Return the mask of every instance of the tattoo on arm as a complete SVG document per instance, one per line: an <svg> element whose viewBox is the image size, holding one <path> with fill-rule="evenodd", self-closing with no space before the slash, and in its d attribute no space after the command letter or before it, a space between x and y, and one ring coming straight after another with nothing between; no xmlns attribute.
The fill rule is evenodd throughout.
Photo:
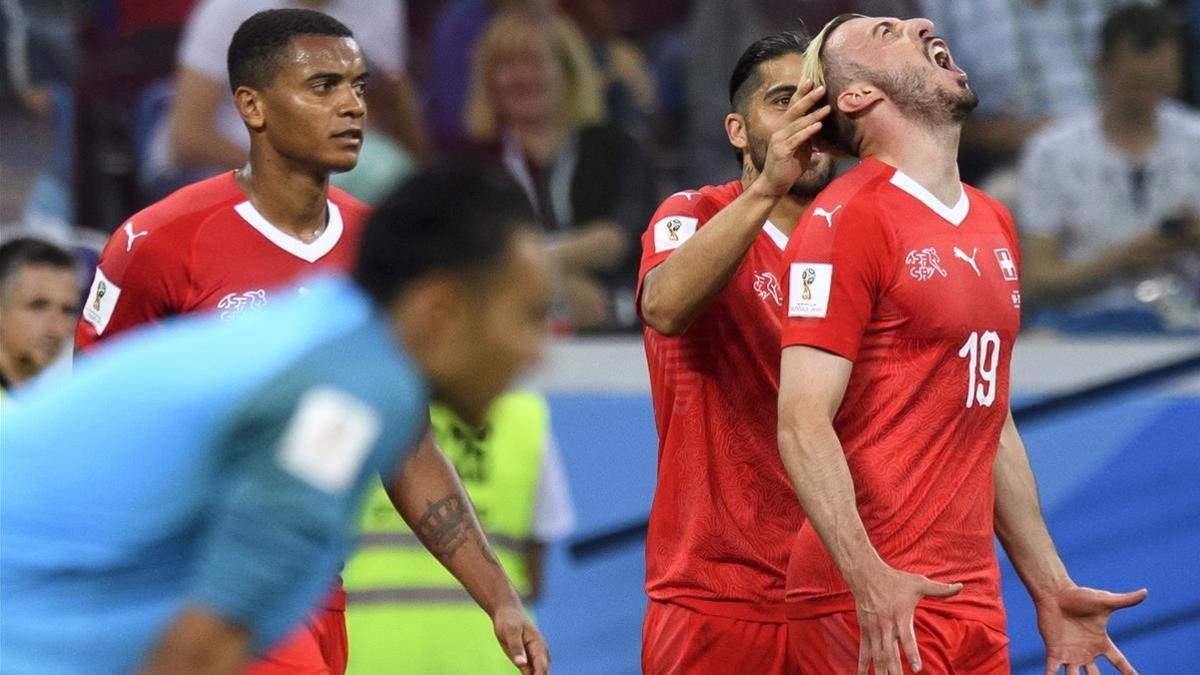
<svg viewBox="0 0 1200 675"><path fill-rule="evenodd" d="M428 509L418 522L416 529L431 552L439 558L447 559L452 558L467 541L469 533L469 524L468 511L462 499L458 495L452 494L435 501L427 501Z"/></svg>

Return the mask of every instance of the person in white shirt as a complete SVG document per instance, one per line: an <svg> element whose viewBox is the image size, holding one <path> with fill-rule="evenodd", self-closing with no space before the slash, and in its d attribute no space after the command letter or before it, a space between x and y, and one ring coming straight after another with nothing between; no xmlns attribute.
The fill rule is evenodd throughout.
<svg viewBox="0 0 1200 675"><path fill-rule="evenodd" d="M1072 305L1075 310L1099 311L1138 307L1137 283L1167 271L1186 273L1190 258L1200 249L1200 114L1168 99L1178 90L1182 76L1180 35L1166 10L1137 5L1112 13L1104 23L1099 64L1100 104L1091 111L1053 125L1031 139L1020 164L1020 225L1023 231L1025 297L1044 305Z"/></svg>

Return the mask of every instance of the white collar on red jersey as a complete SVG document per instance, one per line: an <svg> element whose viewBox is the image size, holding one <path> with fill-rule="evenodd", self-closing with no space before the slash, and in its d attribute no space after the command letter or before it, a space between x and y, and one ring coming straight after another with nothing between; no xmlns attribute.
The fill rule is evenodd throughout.
<svg viewBox="0 0 1200 675"><path fill-rule="evenodd" d="M328 222L324 232L313 241L307 243L287 234L269 222L248 200L234 206L235 211L250 225L275 245L287 252L310 263L315 262L331 251L339 241L344 229L342 217L338 208L332 201L327 201L328 215Z"/></svg>
<svg viewBox="0 0 1200 675"><path fill-rule="evenodd" d="M786 250L788 243L788 236L783 233L780 229L769 220L764 223L762 230L767 234L780 250Z"/></svg>
<svg viewBox="0 0 1200 675"><path fill-rule="evenodd" d="M941 217L957 227L964 221L968 214L970 205L966 190L961 188L960 196L956 204L952 207L945 205L916 180L896 168L890 183L920 201Z"/></svg>

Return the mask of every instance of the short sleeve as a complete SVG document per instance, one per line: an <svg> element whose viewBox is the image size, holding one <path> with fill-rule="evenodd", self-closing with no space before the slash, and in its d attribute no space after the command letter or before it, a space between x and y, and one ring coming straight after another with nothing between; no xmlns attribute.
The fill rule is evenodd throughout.
<svg viewBox="0 0 1200 675"><path fill-rule="evenodd" d="M286 384L265 388L245 404L217 451L229 462L231 481L216 501L212 530L202 546L190 595L191 600L250 630L257 649L270 645L301 619L327 589L348 549L348 537L365 482L378 468L377 446L384 423L382 413L358 397L331 385L316 385L292 394Z"/></svg>
<svg viewBox="0 0 1200 675"><path fill-rule="evenodd" d="M571 534L576 528L576 516L571 498L569 487L557 441L550 432L542 456L532 526L532 537L539 542L550 542L559 540Z"/></svg>
<svg viewBox="0 0 1200 675"><path fill-rule="evenodd" d="M676 193L667 198L658 208L652 217L649 226L641 236L642 254L639 267L635 302L640 316L641 292L646 275L669 257L704 225L719 209L715 203L701 191L688 190Z"/></svg>
<svg viewBox="0 0 1200 675"><path fill-rule="evenodd" d="M194 70L215 81L226 82L228 78L226 55L231 39L242 21L250 16L251 12L243 7L242 0L202 0L192 13L186 25L177 56L178 65Z"/></svg>
<svg viewBox="0 0 1200 675"><path fill-rule="evenodd" d="M1019 173L1020 204L1019 209L1021 230L1026 233L1051 238L1059 237L1067 220L1064 210L1071 191L1060 183L1062 172L1058 165L1060 156L1052 137L1037 135L1028 145L1020 160Z"/></svg>
<svg viewBox="0 0 1200 675"><path fill-rule="evenodd" d="M864 204L870 197L860 197L858 201L846 204L845 212L834 218L815 217L812 209L805 214L786 252L785 286L788 293L782 328L782 347L805 345L829 351L852 361L856 360L863 335L872 317L876 301L886 285L894 247L892 234L872 209Z"/></svg>
<svg viewBox="0 0 1200 675"><path fill-rule="evenodd" d="M86 350L98 342L140 325L154 322L181 312L190 286L186 260L189 242L180 239L168 228L152 229L131 219L113 233L106 245L97 266L76 331L76 348Z"/></svg>

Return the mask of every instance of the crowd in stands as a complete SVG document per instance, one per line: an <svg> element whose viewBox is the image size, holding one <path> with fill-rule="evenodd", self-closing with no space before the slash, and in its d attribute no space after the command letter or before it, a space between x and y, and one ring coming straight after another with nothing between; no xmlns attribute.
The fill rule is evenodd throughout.
<svg viewBox="0 0 1200 675"><path fill-rule="evenodd" d="M7 146L0 155L6 174L0 221L62 238L79 228L111 233L130 213L186 183L243 164L249 141L231 104L225 67L225 47L237 25L256 10L297 5L330 13L353 29L370 65L370 127L358 167L334 182L370 203L416 167L451 159L491 164L511 174L536 209L558 262L557 325L564 332L635 330L634 282L641 235L657 203L674 191L735 179L739 172L721 122L730 109L723 77L748 43L768 32L801 25L811 33L840 12L931 17L982 99L961 140L963 177L1008 203L1023 232L1026 323L1066 331L1200 331L1200 92L1200 2L1116 0L661 0L99 0L25 0L3 3L3 73L0 83L4 132L40 125L42 142ZM44 158L31 173L29 153Z"/></svg>

